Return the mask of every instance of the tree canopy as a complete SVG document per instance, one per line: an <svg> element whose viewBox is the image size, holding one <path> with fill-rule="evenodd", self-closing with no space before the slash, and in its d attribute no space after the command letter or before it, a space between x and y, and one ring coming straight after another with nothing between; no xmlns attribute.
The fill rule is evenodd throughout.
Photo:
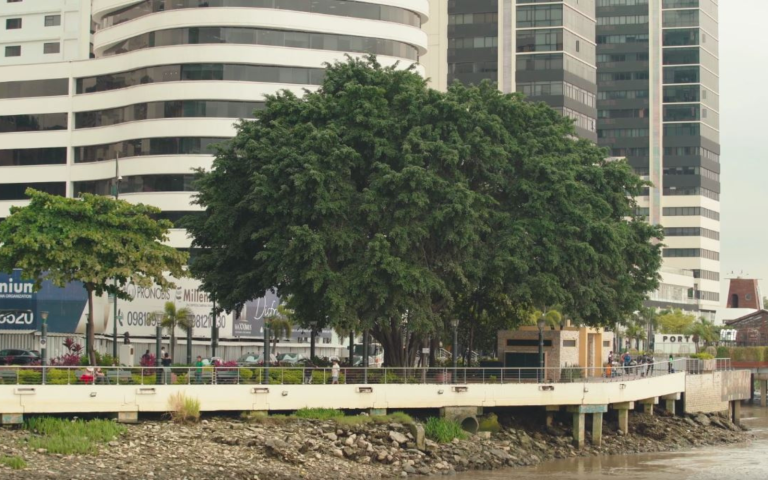
<svg viewBox="0 0 768 480"><path fill-rule="evenodd" d="M165 278L166 272L177 278L183 277L187 254L163 244L172 225L169 221L152 219L161 211L157 208L140 204L136 205L106 197L87 194L78 199L66 198L28 189L25 193L32 199L27 207L11 207L11 214L0 226L0 271L9 272L16 268L21 269L23 277L35 280L37 289L44 278L60 288L73 281L82 282L88 294L89 356L94 364L93 294L110 293L128 301L132 298L121 288L129 283L145 287L156 284L163 288L175 288L174 284Z"/></svg>
<svg viewBox="0 0 768 480"><path fill-rule="evenodd" d="M519 95L504 95L488 82L474 88L454 83L446 94L427 88L425 80L411 70L383 68L372 57L331 64L320 89L300 97L286 91L267 98L266 108L256 113L256 121L240 121L235 138L219 147L211 172L199 172L197 203L205 208L205 214L186 223L200 252L191 269L225 309L233 309L273 288L282 296L289 295L297 317L313 316L358 331L369 330L384 347L386 364L404 364L414 357L426 336L443 332L453 317L472 326L492 318L523 322L530 311L540 305L562 305L564 313L577 322L595 325L606 324L636 309L658 281L661 229L633 217L634 199L646 185L624 161L606 161L606 152L589 141L576 139L571 120L545 105L527 102Z"/></svg>
<svg viewBox="0 0 768 480"><path fill-rule="evenodd" d="M658 316L658 322L662 333L667 334L688 334L690 331L696 319L694 315L683 313L680 309L676 309L670 312L664 313Z"/></svg>

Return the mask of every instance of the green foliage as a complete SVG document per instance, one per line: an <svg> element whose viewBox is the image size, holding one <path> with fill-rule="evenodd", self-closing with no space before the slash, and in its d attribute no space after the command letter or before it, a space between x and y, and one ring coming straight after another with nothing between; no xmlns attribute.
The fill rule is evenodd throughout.
<svg viewBox="0 0 768 480"><path fill-rule="evenodd" d="M583 371L581 367L575 366L570 367L566 367L561 370L561 380L565 382L574 382L579 380L583 378ZM634 357L637 354L633 354Z"/></svg>
<svg viewBox="0 0 768 480"><path fill-rule="evenodd" d="M27 445L33 449L44 449L50 454L70 455L75 454L97 454L98 445L114 440L126 432L126 427L110 420L103 420L99 419L87 421L81 420L71 420L49 417L33 417L25 420L23 428L35 434L27 437Z"/></svg>
<svg viewBox="0 0 768 480"><path fill-rule="evenodd" d="M2 455L0 458L0 464L10 468L14 470L19 470L23 469L27 467L27 463L22 457L16 456L10 456Z"/></svg>
<svg viewBox="0 0 768 480"><path fill-rule="evenodd" d="M305 408L295 412L294 416L298 418L320 420L327 420L345 416L343 411L335 409L319 408Z"/></svg>
<svg viewBox="0 0 768 480"><path fill-rule="evenodd" d="M253 411L249 412L243 412L239 417L244 421L264 425L281 425L291 420L291 418L284 415L271 415L267 412L259 411Z"/></svg>
<svg viewBox="0 0 768 480"><path fill-rule="evenodd" d="M677 309L673 311L658 316L658 320L660 328L660 333L671 334L687 334L691 328L695 320L695 316L691 314L684 314L681 310Z"/></svg>
<svg viewBox="0 0 768 480"><path fill-rule="evenodd" d="M459 423L442 418L430 417L425 424L425 433L426 437L440 443L449 443L456 438L461 439L467 439L467 434L462 429Z"/></svg>
<svg viewBox="0 0 768 480"><path fill-rule="evenodd" d="M166 238L172 222L151 218L161 212L158 208L85 193L81 198L67 198L27 189L26 193L31 200L28 206L11 208L11 214L0 226L0 271L8 272L20 267L24 278L34 279L38 289L44 278L60 288L73 281L81 281L88 294L89 324L94 325L93 294L112 293L125 300L131 299L122 287L130 283L145 287L156 284L163 288L176 287L164 276L168 273L178 278L183 276L188 255L162 243ZM94 328L89 339L91 363L95 363L94 348Z"/></svg>
<svg viewBox="0 0 768 480"><path fill-rule="evenodd" d="M154 312L151 316L151 321L159 321L162 328L169 332L171 337L170 342L170 355L172 360L176 360L175 354L176 340L176 332L177 328L186 332L194 327L194 315L191 309L185 307L177 309L175 302L165 302L163 311L159 312Z"/></svg>
<svg viewBox="0 0 768 480"><path fill-rule="evenodd" d="M20 384L37 385L42 383L42 374L40 371L28 369L21 369L18 373L18 380Z"/></svg>
<svg viewBox="0 0 768 480"><path fill-rule="evenodd" d="M479 419L479 431L483 431L495 433L499 433L501 430L501 425L499 424L497 414L491 413Z"/></svg>
<svg viewBox="0 0 768 480"><path fill-rule="evenodd" d="M715 326L713 322L704 318L700 318L689 327L686 333L698 336L700 342L702 342L706 345L710 345L718 341L720 337L720 331L722 327Z"/></svg>
<svg viewBox="0 0 768 480"><path fill-rule="evenodd" d="M535 310L531 311L525 323L527 325L537 325L540 318L544 317L547 327L555 327L559 326L562 320L562 313L555 309L547 309L546 312L539 310Z"/></svg>
<svg viewBox="0 0 768 480"><path fill-rule="evenodd" d="M185 372L184 374L180 374L175 376L175 379L173 383L175 385L185 385L189 383L189 378L188 376Z"/></svg>
<svg viewBox="0 0 768 480"><path fill-rule="evenodd" d="M48 369L46 372L46 380L47 384L56 385L62 385L73 384L77 382L77 378L74 370L70 369L62 370L64 369Z"/></svg>
<svg viewBox="0 0 768 480"><path fill-rule="evenodd" d="M731 348L727 347L717 347L717 352L716 357L719 358L731 358Z"/></svg>
<svg viewBox="0 0 768 480"><path fill-rule="evenodd" d="M179 423L196 423L200 418L200 409L201 405L198 399L186 396L184 393L178 392L170 397L168 401L169 413L173 421Z"/></svg>
<svg viewBox="0 0 768 480"><path fill-rule="evenodd" d="M717 351L719 358L731 358L732 361L737 362L764 362L768 360L768 347L720 347Z"/></svg>
<svg viewBox="0 0 768 480"><path fill-rule="evenodd" d="M239 368L239 374L240 380L244 382L248 382L253 378L254 374L252 370L245 368Z"/></svg>
<svg viewBox="0 0 768 480"><path fill-rule="evenodd" d="M698 359L703 360L710 360L715 358L714 356L708 353L702 352L703 353L698 353L690 355L690 358Z"/></svg>
<svg viewBox="0 0 768 480"><path fill-rule="evenodd" d="M328 67L322 88L301 98L286 90L270 97L254 121L240 121L235 138L219 146L212 170L198 173L196 203L207 211L185 222L200 253L190 268L223 308L234 309L270 288L287 297L298 318L332 318L334 327L369 331L384 346L387 365L408 365L426 336L447 331L450 318L462 318L486 331L498 325L522 320L534 305L563 305L563 311L579 323L604 324L639 308L647 292L656 288L661 248L661 228L632 217L633 199L646 185L624 161L606 161L606 151L586 140L574 140L573 122L544 104L528 102L520 95L504 95L488 81L476 88L454 84L446 94L428 89L425 80L413 71L381 67L374 58L350 60Z"/></svg>

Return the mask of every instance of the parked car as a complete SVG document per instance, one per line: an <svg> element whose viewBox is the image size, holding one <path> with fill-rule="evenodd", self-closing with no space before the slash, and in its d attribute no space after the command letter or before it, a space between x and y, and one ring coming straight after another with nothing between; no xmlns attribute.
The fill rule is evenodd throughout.
<svg viewBox="0 0 768 480"><path fill-rule="evenodd" d="M277 356L277 360L280 365L287 366L299 366L300 361L309 360L303 354L293 353L285 353Z"/></svg>
<svg viewBox="0 0 768 480"><path fill-rule="evenodd" d="M264 354L249 353L244 355L240 357L237 361L238 366L245 367L259 367L264 365ZM270 354L271 360L269 364L274 365L278 363L278 359L274 354Z"/></svg>
<svg viewBox="0 0 768 480"><path fill-rule="evenodd" d="M41 357L39 352L34 350L26 350L9 349L0 351L0 365L29 365L40 361Z"/></svg>

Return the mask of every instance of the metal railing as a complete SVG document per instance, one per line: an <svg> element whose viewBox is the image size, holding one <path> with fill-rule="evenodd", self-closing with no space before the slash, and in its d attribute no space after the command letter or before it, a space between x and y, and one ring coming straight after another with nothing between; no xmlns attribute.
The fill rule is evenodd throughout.
<svg viewBox="0 0 768 480"><path fill-rule="evenodd" d="M681 371L677 366L685 363L685 359L678 359L671 366L668 361L628 366L533 368L508 368L498 367L476 368L340 368L338 377L334 377L332 368L306 368L270 367L268 371L260 367L102 367L93 369L82 367L0 366L0 384L27 385L80 385L186 385L333 384L469 384L588 383L621 382L665 375Z"/></svg>

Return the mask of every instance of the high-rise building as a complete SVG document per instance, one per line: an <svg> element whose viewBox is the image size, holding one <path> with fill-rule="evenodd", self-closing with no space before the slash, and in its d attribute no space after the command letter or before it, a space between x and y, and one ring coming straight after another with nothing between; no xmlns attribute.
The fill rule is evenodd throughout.
<svg viewBox="0 0 768 480"><path fill-rule="evenodd" d="M666 267L693 271L694 281L691 298L701 311L710 312L720 305L720 213L718 21L718 3L714 0L597 0L598 86L598 128L599 144L610 148L612 155L626 157L637 173L648 178L654 185L640 201L640 207L647 210L649 222L665 226L664 262Z"/></svg>
<svg viewBox="0 0 768 480"><path fill-rule="evenodd" d="M193 168L209 168L213 158L209 145L234 136L236 120L253 117L253 111L263 107L264 96L287 88L300 96L307 89L316 89L324 77L324 64L370 53L377 53L380 63L407 68L426 52L428 38L420 26L429 18L428 0L306 0L95 0L79 2L68 0L26 0L2 3L2 18L21 18L21 31L47 21L42 15L54 10L62 12L60 29L66 29L68 7L87 6L84 24L94 26L87 52L76 60L41 64L25 43L21 43L21 59L29 58L24 66L0 66L0 219L7 216L12 205L24 204L26 187L73 197L85 192L108 195L113 194L117 157L122 180L119 185L121 199L158 206L171 221L197 209L191 205ZM170 244L185 249L190 242L182 229L172 230ZM10 41L10 35L2 35L2 42Z"/></svg>
<svg viewBox="0 0 768 480"><path fill-rule="evenodd" d="M579 136L596 141L596 77L595 0L538 2L525 0L433 0L433 9L445 5L448 17L447 42L447 55L448 83L458 80L466 84L476 84L487 78L497 83L505 93L521 92L534 101L543 101L573 119ZM432 66L428 65L429 75L433 76Z"/></svg>
<svg viewBox="0 0 768 480"><path fill-rule="evenodd" d="M4 0L0 9L0 66L80 60L89 58L90 48L90 0Z"/></svg>
<svg viewBox="0 0 768 480"><path fill-rule="evenodd" d="M719 173L718 4L717 0L431 0L432 15L447 13L448 25L443 39L435 25L431 33L426 75L433 78L433 87L441 89L455 80L474 85L487 78L496 82L502 92L520 91L534 101L543 101L574 120L578 136L594 140L610 149L610 156L627 158L638 174L650 180L654 186L638 202L651 223L664 225L666 235L664 255L666 278L678 278L668 272L689 271L695 279L684 300L673 304L709 312L720 304L719 217ZM664 292L688 286L688 280L671 285L667 280L652 296L660 303L666 301ZM443 61L438 50L448 51Z"/></svg>

